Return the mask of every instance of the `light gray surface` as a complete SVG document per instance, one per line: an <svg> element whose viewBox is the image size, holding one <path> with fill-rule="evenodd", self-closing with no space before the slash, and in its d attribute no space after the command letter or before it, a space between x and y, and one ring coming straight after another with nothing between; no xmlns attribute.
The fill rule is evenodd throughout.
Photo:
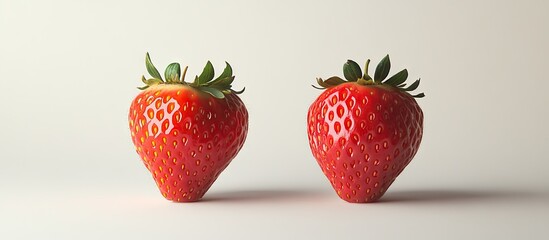
<svg viewBox="0 0 549 240"><path fill-rule="evenodd" d="M547 66L549 32L546 1L336 1L328 4L317 1L234 1L223 3L204 1L30 1L0 0L0 102L2 130L0 141L0 239L136 238L201 236L252 239L278 239L282 236L317 239L383 236L390 238L431 239L493 238L504 239L547 239L549 233L545 226L549 219L549 165L546 152L549 145L549 122ZM418 154L380 203L364 205L346 204L333 193L309 151L305 125L307 107L320 92L310 87L316 77L342 75L341 66L348 58L361 62L370 57L375 64L387 53L391 54L394 71L407 67L411 80L422 77L420 89L428 96L419 101L425 114L424 140ZM236 77L235 88L247 88L242 97L250 112L250 131L244 148L206 195L204 203L174 204L163 199L133 149L127 125L127 111L144 71L144 51L149 51L159 69L174 61L190 66L188 76L196 75L209 59L220 72L226 59L233 66Z"/></svg>
<svg viewBox="0 0 549 240"><path fill-rule="evenodd" d="M155 191L122 191L100 189L39 191L31 193L20 193L17 197L11 196L0 200L3 218L0 224L9 228L2 230L14 239L155 239L172 238L199 239L418 239L547 239L547 227L549 194L541 194L534 190L483 189L434 187L417 189L398 187L389 192L382 201L374 204L348 204L338 199L334 193L304 188L277 187L260 188L218 189L209 193L203 202L188 204L171 204L160 198Z"/></svg>

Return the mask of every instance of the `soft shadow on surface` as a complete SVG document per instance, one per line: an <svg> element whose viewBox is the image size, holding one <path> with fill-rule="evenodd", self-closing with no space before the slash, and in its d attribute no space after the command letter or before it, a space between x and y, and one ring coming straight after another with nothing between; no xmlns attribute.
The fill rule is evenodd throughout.
<svg viewBox="0 0 549 240"><path fill-rule="evenodd" d="M215 192L207 193L201 201L207 202L214 201L216 202L221 201L230 202L237 201L241 202L256 201L280 201L301 199L305 200L308 199L312 199L320 197L324 195L329 195L329 192L324 191L320 190L310 189L263 189L259 190L249 190L231 191Z"/></svg>
<svg viewBox="0 0 549 240"><path fill-rule="evenodd" d="M390 202L453 202L499 200L497 201L510 201L530 199L532 200L545 198L546 200L549 196L548 193L532 191L506 190L449 190L445 189L441 190L432 189L434 190L413 190L401 191L397 190L393 191L389 191L378 201L379 203Z"/></svg>

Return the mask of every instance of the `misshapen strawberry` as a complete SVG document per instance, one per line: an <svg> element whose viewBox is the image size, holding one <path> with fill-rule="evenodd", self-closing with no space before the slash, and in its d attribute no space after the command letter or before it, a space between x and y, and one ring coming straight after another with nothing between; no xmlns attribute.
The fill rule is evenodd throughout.
<svg viewBox="0 0 549 240"><path fill-rule="evenodd" d="M190 202L199 200L236 155L243 145L247 134L248 124L248 114L245 106L236 94L241 93L231 89L234 78L231 67L228 63L222 74L214 80L214 70L212 64L208 61L203 71L191 84L184 81L186 66L182 75L179 63L172 63L166 68L164 80L152 63L147 52L146 59L146 66L148 71L153 78L149 79L141 78L146 85L133 101L129 113L129 123L132 139L138 153L146 167L151 173L160 191L166 199L178 202Z"/></svg>
<svg viewBox="0 0 549 240"><path fill-rule="evenodd" d="M423 93L411 96L408 92L416 89L420 81L416 81L407 87L405 83L408 73L406 68L385 81L390 69L390 60L388 54L377 66L373 80L368 74L369 59L366 63L364 76L357 63L348 59L343 68L346 81L338 77L332 77L325 80L317 79L318 84L325 90L311 105L308 112L308 137L311 150L321 168L340 198L346 201L360 203L377 201L387 190L396 178L410 162L418 150L423 134L423 112L414 98L424 97Z"/></svg>

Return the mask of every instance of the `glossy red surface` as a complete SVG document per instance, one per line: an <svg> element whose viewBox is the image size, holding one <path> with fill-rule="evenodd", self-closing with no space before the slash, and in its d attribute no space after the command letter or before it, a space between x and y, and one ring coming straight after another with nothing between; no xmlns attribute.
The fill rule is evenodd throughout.
<svg viewBox="0 0 549 240"><path fill-rule="evenodd" d="M220 174L237 154L243 145L247 134L248 126L248 113L243 103L236 94L226 94L225 99L217 99L206 93L200 92L186 86L173 84L153 86L140 93L132 102L129 115L129 124L133 142L140 157L147 168L151 173L162 195L169 200L180 202L197 201L203 196Z"/></svg>
<svg viewBox="0 0 549 240"><path fill-rule="evenodd" d="M313 154L321 168L340 198L349 202L371 202L379 199L403 170L410 162L418 150L423 135L423 114L415 99L408 94L387 86L373 85L364 86L354 83L346 83L325 90L309 108L308 117L308 134L310 146Z"/></svg>

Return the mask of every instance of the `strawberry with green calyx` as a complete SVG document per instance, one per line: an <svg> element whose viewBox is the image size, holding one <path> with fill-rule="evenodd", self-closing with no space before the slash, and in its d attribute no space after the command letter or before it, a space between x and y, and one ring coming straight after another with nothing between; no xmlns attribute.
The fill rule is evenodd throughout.
<svg viewBox="0 0 549 240"><path fill-rule="evenodd" d="M339 197L346 201L359 203L376 201L383 195L398 176L410 162L417 152L423 135L423 112L414 98L424 97L423 93L412 95L408 92L416 90L421 80L416 80L407 87L405 82L408 76L406 68L386 80L390 70L390 60L388 55L381 60L376 68L373 79L368 73L369 60L366 61L364 75L356 62L349 60L344 64L343 69L345 80L338 77L331 77L325 80L318 78L317 82L320 86L315 88L326 89L310 106L307 119L309 144L313 155Z"/></svg>
<svg viewBox="0 0 549 240"><path fill-rule="evenodd" d="M146 58L146 68L152 78L146 79L143 75L142 80L145 86L138 88L144 90L138 94L132 102L129 113L129 123L132 140L138 153L146 167L151 173L160 191L166 199L178 202L190 202L199 200L236 155L243 146L248 131L248 113L246 107L237 95L245 91L232 91L232 84L234 80L231 67L227 62L225 68L221 75L214 79L214 69L212 64L208 61L201 74L190 83L184 81L187 67L182 72L179 63L172 63L167 66L163 78L151 61L148 52Z"/></svg>

